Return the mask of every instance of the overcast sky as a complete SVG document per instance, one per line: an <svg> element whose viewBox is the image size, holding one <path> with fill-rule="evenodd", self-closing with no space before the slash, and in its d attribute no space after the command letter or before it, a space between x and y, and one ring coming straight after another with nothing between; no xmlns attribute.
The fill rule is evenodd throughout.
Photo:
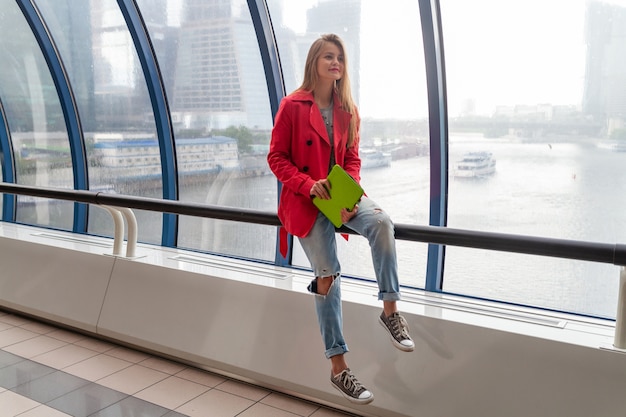
<svg viewBox="0 0 626 417"><path fill-rule="evenodd" d="M491 114L496 105L535 104L545 103L579 105L581 100L585 58L584 23L586 0L532 0L516 1L488 0L441 0L450 114L461 112L471 101L478 113ZM365 117L369 114L385 117L426 116L425 79L418 1L414 0L362 0L362 12L361 111ZM316 0L284 1L284 23L298 32L305 31L306 10L316 4Z"/></svg>
<svg viewBox="0 0 626 417"><path fill-rule="evenodd" d="M448 107L452 117L471 108L478 114L491 115L497 105L580 105L582 98L586 52L584 33L587 0L441 0L448 93ZM363 116L406 118L424 118L427 114L424 63L418 0L362 0L360 91L360 109ZM316 4L319 0L282 0L283 23L299 34L306 30L306 11ZM603 2L626 7L626 0L603 0ZM234 7L245 7L245 0L233 0ZM182 0L171 0L172 10L179 8ZM271 5L281 4L281 0L272 0Z"/></svg>

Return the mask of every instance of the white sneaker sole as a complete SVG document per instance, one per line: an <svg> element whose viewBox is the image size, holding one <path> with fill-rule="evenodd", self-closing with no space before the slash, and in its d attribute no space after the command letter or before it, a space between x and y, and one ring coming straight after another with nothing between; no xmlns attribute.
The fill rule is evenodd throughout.
<svg viewBox="0 0 626 417"><path fill-rule="evenodd" d="M331 385L341 393L343 397L347 399L349 401L356 404L365 405L371 403L374 399L374 395L372 394L368 397L364 399L360 399L349 396L334 383L330 381Z"/></svg>
<svg viewBox="0 0 626 417"><path fill-rule="evenodd" d="M389 336L391 340L393 345L398 349L405 352L410 352L414 351L415 345L409 346L404 345L400 343L393 337L388 328L380 316L378 318L380 325L384 328L386 332Z"/></svg>

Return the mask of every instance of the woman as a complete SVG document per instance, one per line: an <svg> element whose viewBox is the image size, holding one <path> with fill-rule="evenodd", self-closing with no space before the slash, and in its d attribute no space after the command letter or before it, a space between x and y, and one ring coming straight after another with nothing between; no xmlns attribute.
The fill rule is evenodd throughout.
<svg viewBox="0 0 626 417"><path fill-rule="evenodd" d="M343 336L340 285L340 267L336 252L335 227L312 203L313 197L329 199L327 175L335 163L341 166L359 183L361 162L358 151L359 139L359 115L351 95L344 44L338 36L329 34L320 37L310 47L305 66L304 82L297 90L283 99L276 117L268 157L269 167L283 185L278 210L279 217L287 232L298 237L315 275L308 289L315 295L316 310L325 348L325 356L331 361L331 383L348 399L361 405L373 401L373 394L361 384L350 370L344 357L348 349ZM341 215L344 225L369 239L379 291L378 298L383 301L383 309L379 321L389 334L395 346L404 351L413 351L414 344L408 333L407 321L397 312L396 301L400 299L393 224L387 214L370 199L364 196L351 212L343 208Z"/></svg>

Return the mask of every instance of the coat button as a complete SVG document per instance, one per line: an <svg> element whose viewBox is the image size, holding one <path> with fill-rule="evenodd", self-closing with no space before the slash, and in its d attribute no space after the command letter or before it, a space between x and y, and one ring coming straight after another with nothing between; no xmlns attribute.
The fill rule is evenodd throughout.
<svg viewBox="0 0 626 417"><path fill-rule="evenodd" d="M303 168L303 172L307 172L309 171L309 167L308 166L304 166Z"/></svg>
<svg viewBox="0 0 626 417"><path fill-rule="evenodd" d="M307 140L306 144L309 146L311 146L313 142L313 141L309 139L310 140Z"/></svg>

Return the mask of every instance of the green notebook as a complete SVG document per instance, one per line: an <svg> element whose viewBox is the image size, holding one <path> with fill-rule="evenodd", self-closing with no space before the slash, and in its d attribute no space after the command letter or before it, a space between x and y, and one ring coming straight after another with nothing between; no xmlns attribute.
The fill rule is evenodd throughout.
<svg viewBox="0 0 626 417"><path fill-rule="evenodd" d="M335 227L341 227L342 223L341 218L341 209L345 208L352 210L365 192L362 188L345 170L338 165L334 165L327 178L331 186L329 191L331 198L327 200L316 197L312 201L325 216L332 222Z"/></svg>

